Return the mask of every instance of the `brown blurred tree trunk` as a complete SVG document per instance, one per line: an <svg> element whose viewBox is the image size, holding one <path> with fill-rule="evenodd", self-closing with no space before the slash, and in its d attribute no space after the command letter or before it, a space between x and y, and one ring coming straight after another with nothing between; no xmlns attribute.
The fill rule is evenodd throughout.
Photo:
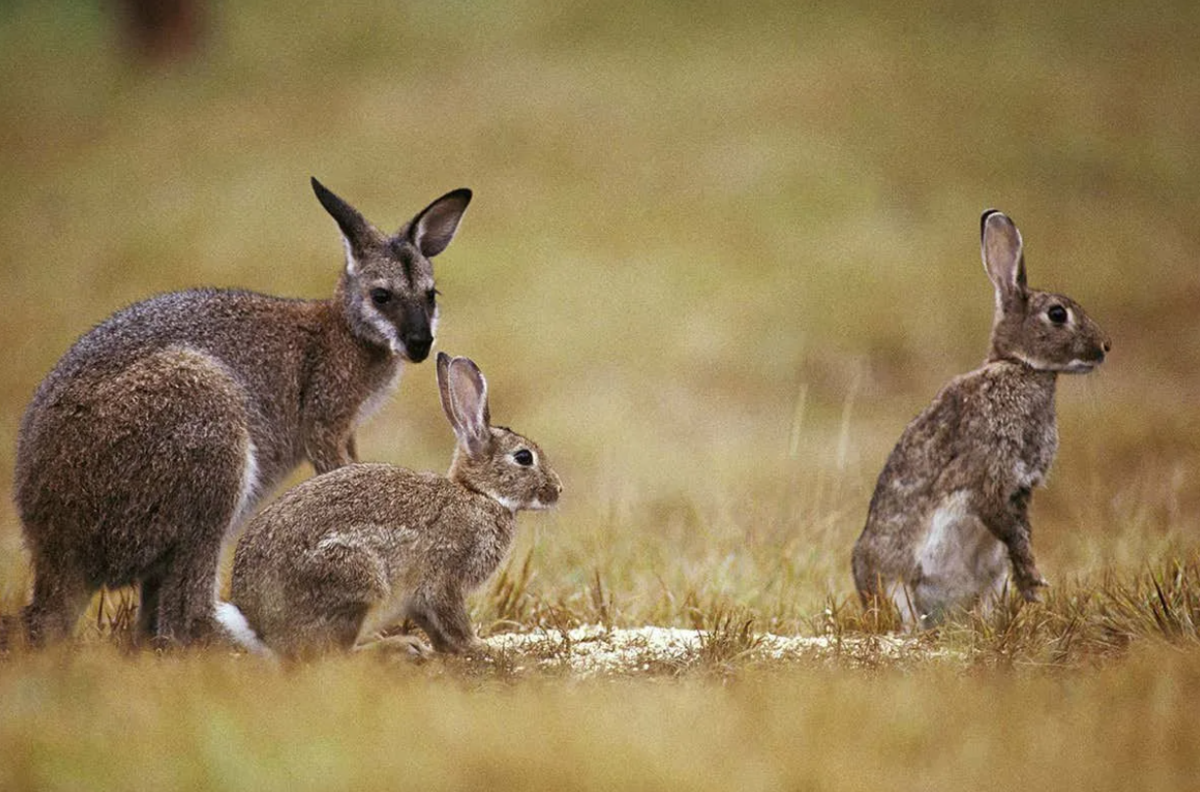
<svg viewBox="0 0 1200 792"><path fill-rule="evenodd" d="M149 60L162 61L186 58L196 50L202 37L204 25L204 0L117 0L122 19L123 33L127 46L139 55Z"/></svg>

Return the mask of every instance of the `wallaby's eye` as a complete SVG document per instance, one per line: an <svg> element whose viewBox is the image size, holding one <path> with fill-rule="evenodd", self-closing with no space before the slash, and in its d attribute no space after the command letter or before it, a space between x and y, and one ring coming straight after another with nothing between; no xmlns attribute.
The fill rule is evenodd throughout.
<svg viewBox="0 0 1200 792"><path fill-rule="evenodd" d="M1056 325L1062 325L1068 320L1068 312L1062 305L1053 305L1048 309L1047 314L1048 318Z"/></svg>
<svg viewBox="0 0 1200 792"><path fill-rule="evenodd" d="M370 292L370 296L374 304L380 306L388 304L392 299L393 295L390 290L383 288L373 288Z"/></svg>
<svg viewBox="0 0 1200 792"><path fill-rule="evenodd" d="M513 453L513 458L520 466L531 466L533 463L533 456L530 450L522 448Z"/></svg>

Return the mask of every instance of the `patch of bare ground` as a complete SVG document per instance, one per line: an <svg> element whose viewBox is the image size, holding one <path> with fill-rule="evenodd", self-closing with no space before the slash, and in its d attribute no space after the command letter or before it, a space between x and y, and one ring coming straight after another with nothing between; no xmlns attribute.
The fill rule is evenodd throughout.
<svg viewBox="0 0 1200 792"><path fill-rule="evenodd" d="M488 647L515 672L558 671L585 678L600 675L678 674L703 669L782 665L792 662L826 661L840 665L872 667L883 664L898 665L935 660L963 660L964 654L940 646L927 636L861 634L854 636L783 636L766 633L754 633L747 629L706 630L650 626L631 628L607 628L602 625L586 625L567 630L539 629L530 632L498 634L487 639Z"/></svg>

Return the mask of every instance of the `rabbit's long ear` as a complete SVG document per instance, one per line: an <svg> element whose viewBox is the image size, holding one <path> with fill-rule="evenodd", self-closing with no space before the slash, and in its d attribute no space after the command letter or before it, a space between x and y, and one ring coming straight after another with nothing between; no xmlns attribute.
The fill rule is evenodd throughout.
<svg viewBox="0 0 1200 792"><path fill-rule="evenodd" d="M449 393L454 430L461 444L473 453L477 453L485 447L490 439L490 420L486 379L473 361L464 357L456 357L449 363L448 370Z"/></svg>
<svg viewBox="0 0 1200 792"><path fill-rule="evenodd" d="M450 192L437 199L415 216L401 231L427 258L432 258L442 252L452 241L462 217L472 197L472 192L468 189L462 188Z"/></svg>
<svg viewBox="0 0 1200 792"><path fill-rule="evenodd" d="M1023 257L1023 245L1020 233L1014 223L999 210L989 209L981 216L981 252L985 269L996 290L997 307L1002 307L1016 300L1024 300L1027 294L1025 267Z"/></svg>
<svg viewBox="0 0 1200 792"><path fill-rule="evenodd" d="M451 357L444 352L439 352L436 359L437 379L441 404L448 419L457 433L457 421L449 388L449 372Z"/></svg>

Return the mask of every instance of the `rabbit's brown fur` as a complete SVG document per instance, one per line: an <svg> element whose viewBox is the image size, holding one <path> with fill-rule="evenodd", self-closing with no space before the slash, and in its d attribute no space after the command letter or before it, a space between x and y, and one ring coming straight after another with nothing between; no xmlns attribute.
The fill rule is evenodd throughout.
<svg viewBox="0 0 1200 792"><path fill-rule="evenodd" d="M996 289L996 311L988 357L981 368L952 380L905 430L879 476L864 529L851 555L854 580L865 605L877 597L890 598L908 623L935 625L947 612L989 602L1002 592L1010 573L1017 590L1028 599L1036 599L1038 588L1046 584L1033 559L1028 509L1032 488L1042 484L1056 453L1055 390L1058 373L1083 373L1102 363L1111 345L1107 336L1077 303L1062 295L1032 290L1026 286L1022 241L1014 224L1004 215L991 209L981 217L984 265Z"/></svg>
<svg viewBox="0 0 1200 792"><path fill-rule="evenodd" d="M403 359L418 363L428 355L436 316L430 258L448 245L471 194L457 190L432 203L392 238L376 231L360 214L313 179L318 198L342 228L347 262L332 300L291 300L232 290L200 289L157 296L123 309L83 336L41 383L20 425L14 494L35 569L34 597L22 616L34 643L61 638L70 632L91 594L102 585L141 584L140 633L180 643L203 641L213 632L218 558L222 542L260 499L305 458L321 473L355 461L353 427L397 380Z"/></svg>
<svg viewBox="0 0 1200 792"><path fill-rule="evenodd" d="M264 646L286 656L306 656L332 649L347 649L371 640L379 630L407 618L418 624L439 652L467 652L479 647L466 610L466 596L489 577L509 550L516 527L516 510L548 507L557 501L562 485L537 445L510 430L489 425L486 380L470 360L438 355L438 377L444 406L458 440L450 471L445 477L382 464L356 464L313 478L290 490L251 521L236 548L230 602L222 606L222 621L243 644L256 650Z"/></svg>

